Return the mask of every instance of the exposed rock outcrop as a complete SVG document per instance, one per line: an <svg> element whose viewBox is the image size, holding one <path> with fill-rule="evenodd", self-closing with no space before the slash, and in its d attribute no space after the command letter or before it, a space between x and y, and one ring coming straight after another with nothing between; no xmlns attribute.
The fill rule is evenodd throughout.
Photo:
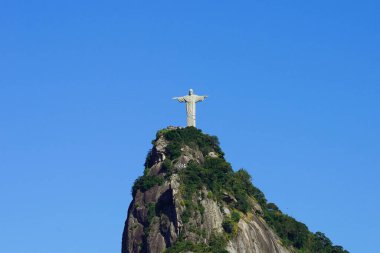
<svg viewBox="0 0 380 253"><path fill-rule="evenodd" d="M152 148L148 155L143 176L136 180L133 190L133 200L130 205L122 239L122 253L160 253L165 251L174 252L220 252L243 253L284 253L297 252L292 246L286 246L264 219L262 207L257 198L249 193L241 192L229 181L227 176L234 173L223 157L223 153L220 149L216 138L203 134L194 128L187 129L171 128L159 131ZM220 169L213 172L207 172L207 168L215 166ZM199 170L198 174L192 175L194 168Z"/></svg>

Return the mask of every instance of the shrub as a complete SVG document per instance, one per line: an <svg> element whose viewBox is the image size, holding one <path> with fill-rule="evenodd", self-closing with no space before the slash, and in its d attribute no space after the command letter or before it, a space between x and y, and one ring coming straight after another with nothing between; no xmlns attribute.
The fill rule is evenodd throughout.
<svg viewBox="0 0 380 253"><path fill-rule="evenodd" d="M173 168L172 161L170 159L166 158L163 163L162 166L162 172L166 173L165 174L166 179L167 178L171 176L173 172Z"/></svg>
<svg viewBox="0 0 380 253"><path fill-rule="evenodd" d="M150 203L148 204L147 219L149 225L153 219L156 215L156 207L155 203Z"/></svg>
<svg viewBox="0 0 380 253"><path fill-rule="evenodd" d="M280 211L276 204L272 203L268 203L267 205L267 209L270 211Z"/></svg>
<svg viewBox="0 0 380 253"><path fill-rule="evenodd" d="M302 223L297 221L293 218L280 212L276 211L270 211L266 210L264 218L265 218L269 225L273 227L276 232L287 244L299 249L303 248L306 244L308 239L309 232L307 226Z"/></svg>
<svg viewBox="0 0 380 253"><path fill-rule="evenodd" d="M224 249L227 245L227 241L225 237L221 234L212 233L210 237L210 243L209 241L210 248L212 253L228 253L228 251Z"/></svg>
<svg viewBox="0 0 380 253"><path fill-rule="evenodd" d="M236 173L235 171L234 180L234 185L238 186L239 187L249 195L254 197L261 205L265 205L267 201L265 198L264 194L257 188L252 184L252 180L251 177L248 172L244 169L239 169Z"/></svg>
<svg viewBox="0 0 380 253"><path fill-rule="evenodd" d="M231 218L233 222L238 223L240 219L241 218L240 213L239 213L235 211L233 211L231 215Z"/></svg>
<svg viewBox="0 0 380 253"><path fill-rule="evenodd" d="M175 253L184 252L205 253L229 253L225 249L227 242L226 238L223 235L212 233L210 237L209 245L207 245L203 243L194 244L193 242L187 241L180 237L174 244L174 245L169 248L164 252L167 253Z"/></svg>
<svg viewBox="0 0 380 253"><path fill-rule="evenodd" d="M170 142L166 148L166 153L167 153L169 158L173 160L179 157L180 157L181 153L181 144L177 142L172 142L171 144Z"/></svg>
<svg viewBox="0 0 380 253"><path fill-rule="evenodd" d="M184 145L194 148L194 147L198 147L201 152L206 156L209 152L214 151L220 155L220 157L224 155L219 146L219 142L217 137L208 135L202 133L202 131L194 127L185 127L187 128L182 128L165 131L159 131L156 136L163 135L166 140L170 142L166 149L170 159L173 160L179 157L181 153L181 147Z"/></svg>
<svg viewBox="0 0 380 253"><path fill-rule="evenodd" d="M230 219L227 219L223 221L222 226L225 231L226 232L230 234L233 233L234 228L234 224L233 223Z"/></svg>
<svg viewBox="0 0 380 253"><path fill-rule="evenodd" d="M142 192L144 192L149 189L153 187L153 186L160 185L164 182L162 178L157 176L153 176L143 175L145 176L141 176L137 179L136 179L132 188L132 194L134 198L138 190L140 190Z"/></svg>

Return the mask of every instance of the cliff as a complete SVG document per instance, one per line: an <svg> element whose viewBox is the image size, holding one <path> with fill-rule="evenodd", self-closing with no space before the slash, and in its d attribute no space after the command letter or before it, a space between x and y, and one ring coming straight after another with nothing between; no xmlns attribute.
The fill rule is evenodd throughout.
<svg viewBox="0 0 380 253"><path fill-rule="evenodd" d="M275 204L267 202L262 192L252 185L250 175L244 170L233 171L229 163L225 159L216 137L210 136L193 127L177 128L172 127L158 132L152 148L148 154L145 164L144 175L137 179L132 189L133 200L130 205L122 239L122 253L148 252L152 253L165 252L212 252L251 253L330 252L345 252L342 247L333 245L322 233L311 233L305 225L282 213Z"/></svg>

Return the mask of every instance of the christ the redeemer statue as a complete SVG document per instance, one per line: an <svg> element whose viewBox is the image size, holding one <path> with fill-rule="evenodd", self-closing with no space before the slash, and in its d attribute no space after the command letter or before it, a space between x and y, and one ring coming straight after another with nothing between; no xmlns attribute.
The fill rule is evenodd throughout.
<svg viewBox="0 0 380 253"><path fill-rule="evenodd" d="M182 103L182 102L186 102L187 120L187 126L191 126L196 127L196 103L202 101L209 96L200 96L193 94L193 90L191 88L189 91L189 95L181 97L176 97L172 98L175 99Z"/></svg>

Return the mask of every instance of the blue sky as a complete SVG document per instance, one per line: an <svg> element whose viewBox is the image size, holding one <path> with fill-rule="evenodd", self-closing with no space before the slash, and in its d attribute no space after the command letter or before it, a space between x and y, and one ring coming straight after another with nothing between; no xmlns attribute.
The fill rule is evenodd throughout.
<svg viewBox="0 0 380 253"><path fill-rule="evenodd" d="M285 212L303 222L313 231L322 231L334 242L353 252L374 253L380 225L378 217L380 185L378 181L380 164L380 101L380 5L378 1L281 1L277 0L233 1L34 1L0 0L0 7L0 225L0 251L18 253L93 253L120 252L122 230L131 198L130 189L133 182L143 171L143 163L156 131L169 125L183 126L186 122L184 105L174 102L170 97L185 95L190 87L201 95L206 94L210 97L198 106L198 125L204 132L218 136L227 158L235 169L246 168L252 175L254 183Z"/></svg>

